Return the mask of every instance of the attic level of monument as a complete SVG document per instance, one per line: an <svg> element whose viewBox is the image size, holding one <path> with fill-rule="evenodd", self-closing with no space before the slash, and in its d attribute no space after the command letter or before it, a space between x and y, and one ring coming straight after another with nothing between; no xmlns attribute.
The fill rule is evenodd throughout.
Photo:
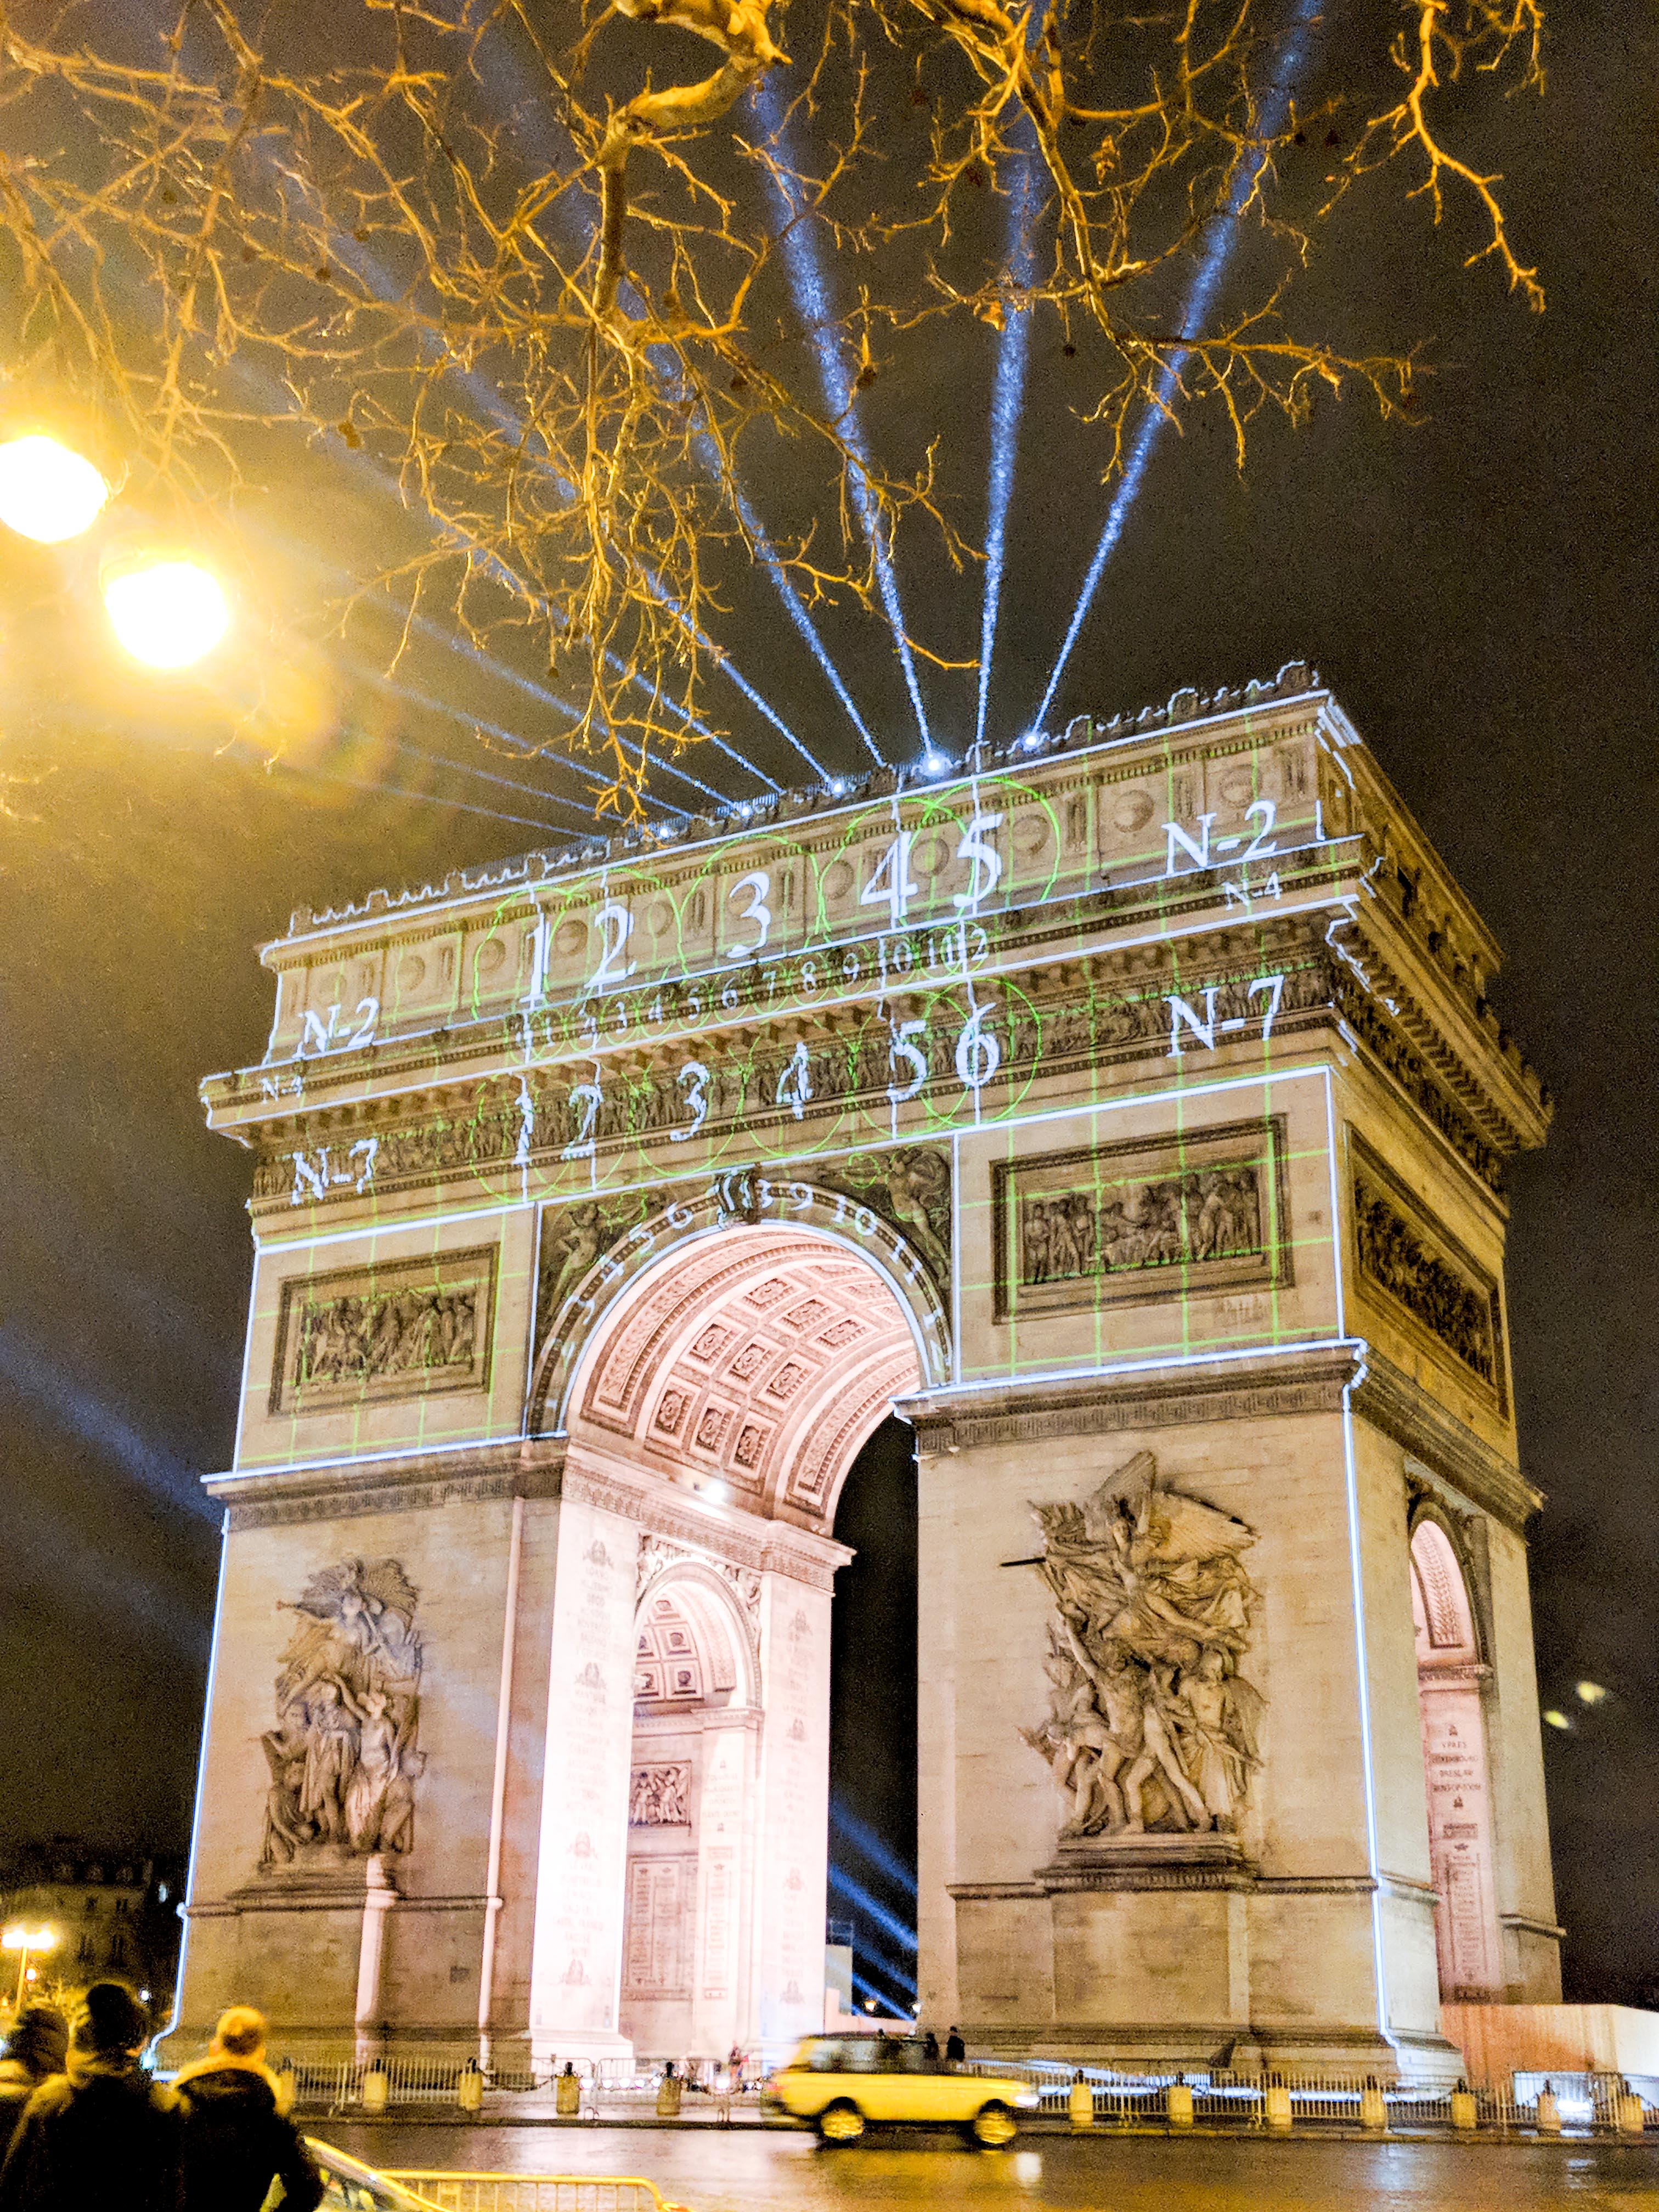
<svg viewBox="0 0 1659 2212"><path fill-rule="evenodd" d="M939 1127L1014 1114L1038 1071L1165 1061L1334 1021L1401 1087L1475 1175L1496 1190L1504 1154L1541 1139L1544 1095L1485 996L1498 951L1326 691L1267 696L1253 707L1102 739L1078 724L1054 747L861 804L800 809L691 849L670 845L538 876L534 860L306 927L264 949L280 989L266 1060L203 1086L214 1126L259 1149L257 1212L395 1190L443 1165L460 1174L592 1157L611 1182L652 1171L645 1158L737 1127L786 1141L809 1118L819 1146L832 1102L848 1143L892 1134L894 1106L918 1099Z"/></svg>
<svg viewBox="0 0 1659 2212"><path fill-rule="evenodd" d="M1498 951L1333 698L1300 668L1268 684L976 760L965 773L779 801L671 840L510 863L296 927L264 952L278 994L265 1060L203 1086L210 1123L253 1151L254 1282L234 1465L207 1480L228 1531L183 1987L186 2033L257 1983L284 2050L333 2057L400 2044L599 2059L783 2049L822 2023L836 1507L865 1443L895 1413L915 1437L920 1512L918 1977L925 2013L996 2051L1194 2064L1224 2045L1363 2072L1455 2074L1437 2024L1443 1994L1550 2000L1559 1989L1524 1557L1537 1496L1519 1457L1504 1285L1504 1160L1545 1135L1547 1102L1486 1000Z"/></svg>

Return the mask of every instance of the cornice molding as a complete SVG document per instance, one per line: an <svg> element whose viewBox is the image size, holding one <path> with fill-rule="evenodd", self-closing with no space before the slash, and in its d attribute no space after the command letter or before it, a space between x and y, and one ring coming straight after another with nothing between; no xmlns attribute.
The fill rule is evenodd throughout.
<svg viewBox="0 0 1659 2212"><path fill-rule="evenodd" d="M1364 1346L1357 1342L1349 1346L1283 1346L1269 1358L1200 1364L1158 1374L1106 1372L1060 1381L1040 1378L991 1390L944 1390L896 1402L895 1411L916 1428L920 1451L933 1455L997 1444L1214 1421L1340 1413L1344 1389L1361 1370Z"/></svg>
<svg viewBox="0 0 1659 2212"><path fill-rule="evenodd" d="M1420 1385L1372 1346L1352 1401L1356 1413L1423 1463L1461 1498L1481 1509L1520 1535L1544 1503L1544 1494L1526 1480L1517 1466L1482 1439Z"/></svg>
<svg viewBox="0 0 1659 2212"><path fill-rule="evenodd" d="M831 1589L835 1571L854 1557L851 1548L824 1537L738 1510L712 1508L702 1510L678 1503L661 1477L642 1474L608 1458L599 1464L586 1445L578 1458L563 1462L562 1495L637 1523L646 1531L757 1572L775 1571L821 1589Z"/></svg>
<svg viewBox="0 0 1659 2212"><path fill-rule="evenodd" d="M207 1493L226 1507L228 1532L430 1509L458 1502L485 1502L520 1497L557 1497L558 1466L551 1453L528 1461L519 1437L434 1453L368 1461L345 1461L327 1468L309 1466L223 1474L205 1479Z"/></svg>

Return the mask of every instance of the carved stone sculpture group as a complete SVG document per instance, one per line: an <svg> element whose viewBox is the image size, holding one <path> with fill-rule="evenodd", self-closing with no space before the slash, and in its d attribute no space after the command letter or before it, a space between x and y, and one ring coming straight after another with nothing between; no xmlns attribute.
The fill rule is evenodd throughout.
<svg viewBox="0 0 1659 2212"><path fill-rule="evenodd" d="M631 1774L629 1814L630 1826L690 1826L690 1768L686 1763L674 1763L635 1768Z"/></svg>
<svg viewBox="0 0 1659 2212"><path fill-rule="evenodd" d="M1354 1216L1360 1272L1405 1307L1465 1364L1489 1384L1495 1384L1498 1372L1492 1293L1472 1285L1450 1263L1431 1250L1387 1197L1362 1175L1354 1180Z"/></svg>
<svg viewBox="0 0 1659 2212"><path fill-rule="evenodd" d="M1261 1216L1257 1167L1245 1164L1229 1170L1191 1171L1113 1188L1103 1195L1084 1190L1024 1199L1020 1208L1020 1281L1027 1284L1188 1263L1259 1251L1262 1245Z"/></svg>
<svg viewBox="0 0 1659 2212"><path fill-rule="evenodd" d="M270 1769L261 1864L278 1868L312 1857L365 1857L378 1852L406 1853L412 1842L415 1783L425 1762L416 1746L422 1646L414 1620L417 1597L398 1560L351 1559L317 1572L292 1610L298 1617L276 1681L276 1726L260 1738Z"/></svg>
<svg viewBox="0 0 1659 2212"><path fill-rule="evenodd" d="M451 1365L471 1366L475 1353L477 1297L471 1288L447 1291L434 1287L344 1296L306 1305L301 1316L295 1386L362 1382L386 1375L416 1373Z"/></svg>
<svg viewBox="0 0 1659 2212"><path fill-rule="evenodd" d="M1158 1486L1152 1455L1141 1453L1084 1502L1033 1505L1045 1541L1036 1564L1056 1605L1044 1667L1050 1686L1050 1715L1042 1727L1022 1732L1050 1764L1063 1802L1062 1838L1236 1831L1255 1765L1262 1698L1237 1670L1248 1642L1254 1591L1238 1556L1255 1539L1245 1525L1216 1508Z"/></svg>

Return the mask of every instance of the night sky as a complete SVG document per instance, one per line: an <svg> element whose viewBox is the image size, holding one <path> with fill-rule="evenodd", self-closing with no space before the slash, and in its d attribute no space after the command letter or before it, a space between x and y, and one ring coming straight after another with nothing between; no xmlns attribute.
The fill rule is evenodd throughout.
<svg viewBox="0 0 1659 2212"><path fill-rule="evenodd" d="M1506 951L1493 999L1556 1097L1549 1145L1514 1169L1508 1297L1524 1468L1549 1500L1532 1537L1543 1701L1574 1722L1545 1742L1568 1994L1659 2002L1659 1863L1652 1806L1659 1711L1654 1440L1656 630L1653 185L1659 30L1651 8L1575 3L1553 10L1548 97L1454 105L1463 147L1503 187L1517 245L1548 286L1548 312L1531 316L1491 265L1462 270L1475 234L1382 184L1365 194L1304 298L1345 343L1420 345L1434 369L1415 421L1385 426L1359 401L1319 404L1305 427L1264 422L1241 477L1218 420L1163 438L1049 718L1130 708L1310 659L1322 672ZM0 1849L58 1829L132 1848L181 1850L187 1836L218 1540L196 1482L229 1459L249 1273L249 1156L204 1132L195 1088L205 1073L258 1059L271 998L252 951L300 903L321 906L547 842L581 828L568 771L480 750L472 721L543 738L526 694L428 638L387 690L363 672L391 653L388 626L285 660L258 712L292 738L283 766L265 769L255 728L112 666L75 556L0 548L0 762L9 817L0 820L0 1115L10 1151L0 1236L0 1402L7 1500L0 1558ZM1055 331L1035 329L990 714L993 735L1018 731L1040 696L1105 509ZM848 1490L861 1562L837 1648L836 1795L903 1856L915 1840L902 1760L913 1670L914 1499L903 1454L883 1447ZM982 534L994 333L894 349L870 398L872 438L939 434L942 488L966 534ZM241 511L303 615L325 592L292 542L367 568L385 525L361 471L320 451L268 469L272 491ZM859 768L856 738L761 581L732 579L728 633L747 673L842 774ZM901 538L898 572L911 628L951 654L976 649L980 581ZM825 624L844 677L901 758L921 750L879 622L852 611ZM973 677L923 676L938 742L958 757L972 734ZM732 696L732 742L787 781L788 757ZM733 763L707 753L688 765L732 797L755 791ZM1581 1679L1613 1692L1592 1711L1574 1694Z"/></svg>

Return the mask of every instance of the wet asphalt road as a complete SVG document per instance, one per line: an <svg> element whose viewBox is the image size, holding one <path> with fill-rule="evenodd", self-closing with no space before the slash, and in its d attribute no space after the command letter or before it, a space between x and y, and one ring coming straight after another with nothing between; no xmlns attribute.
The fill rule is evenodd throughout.
<svg viewBox="0 0 1659 2212"><path fill-rule="evenodd" d="M824 2151L805 2133L753 2130L466 2127L307 2122L308 2130L375 2166L476 2171L644 2175L695 2212L863 2212L863 2208L947 2208L949 2212L1368 2212L1368 2208L1411 2208L1411 2212L1527 2212L1569 2203L1584 2212L1659 2212L1659 2144L1430 2142L1100 2136L1091 2138L1033 2133L1002 2154L969 2153L949 2136L876 2138L853 2148Z"/></svg>

